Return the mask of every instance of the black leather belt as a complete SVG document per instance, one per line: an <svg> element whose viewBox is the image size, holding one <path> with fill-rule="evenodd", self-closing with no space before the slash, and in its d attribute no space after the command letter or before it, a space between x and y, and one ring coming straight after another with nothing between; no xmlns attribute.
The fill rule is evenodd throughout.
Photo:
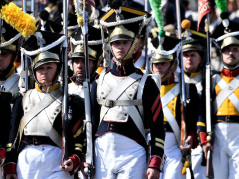
<svg viewBox="0 0 239 179"><path fill-rule="evenodd" d="M39 136L24 136L23 142L27 144L28 145L32 144L35 145L42 145L44 144L56 146L56 145L49 137Z"/></svg>
<svg viewBox="0 0 239 179"><path fill-rule="evenodd" d="M217 116L217 122L223 122L221 121L225 122L234 123L239 123L239 116Z"/></svg>

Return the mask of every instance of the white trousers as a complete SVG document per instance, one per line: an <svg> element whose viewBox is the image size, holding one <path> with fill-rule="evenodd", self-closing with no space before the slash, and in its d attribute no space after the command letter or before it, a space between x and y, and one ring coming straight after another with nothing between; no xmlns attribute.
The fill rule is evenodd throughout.
<svg viewBox="0 0 239 179"><path fill-rule="evenodd" d="M164 173L161 173L160 175L160 179L182 179L186 178L186 176L181 174L181 173L183 166L182 159L182 155L175 137L174 133L170 132L166 132L165 139L164 148L164 152L167 157L164 167Z"/></svg>
<svg viewBox="0 0 239 179"><path fill-rule="evenodd" d="M200 145L196 148L191 150L191 156L192 168L194 176L195 179L206 179L206 167L201 165L202 160L203 158L203 154L202 156L203 152L202 147ZM188 168L187 171L186 177L187 179L191 179L191 176L190 171Z"/></svg>
<svg viewBox="0 0 239 179"><path fill-rule="evenodd" d="M214 178L217 179L239 179L239 124L231 123L224 123L220 122L222 123L217 123L215 126L215 136L214 147L213 158Z"/></svg>
<svg viewBox="0 0 239 179"><path fill-rule="evenodd" d="M107 132L101 136L96 139L95 144L95 179L144 179L145 174L146 170L146 152L144 148L136 142L129 138L119 134L111 132Z"/></svg>
<svg viewBox="0 0 239 179"><path fill-rule="evenodd" d="M49 145L38 145L40 146L29 145L24 148L20 153L18 157L17 168L17 175L18 179L73 179L73 176L70 176L70 174L60 170L61 160L61 149L58 147L53 146Z"/></svg>

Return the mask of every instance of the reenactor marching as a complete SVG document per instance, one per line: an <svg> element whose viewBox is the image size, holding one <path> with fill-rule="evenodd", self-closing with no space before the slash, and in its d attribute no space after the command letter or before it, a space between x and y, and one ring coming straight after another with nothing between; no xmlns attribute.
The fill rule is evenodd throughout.
<svg viewBox="0 0 239 179"><path fill-rule="evenodd" d="M114 67L107 69L101 73L96 83L93 84L91 94L93 106L93 130L96 135L95 143L95 178L144 178L144 176L148 178L159 178L159 173L162 172L164 160L164 139L163 118L159 90L153 79L142 73L141 70L134 67L132 55L137 50L136 45L141 32L149 17L147 13L142 11L132 9L111 3L112 9L101 18L101 25L106 26L109 34L109 40L111 52L113 56L112 62ZM145 128L150 128L151 134L151 156L148 167L146 164L146 151ZM133 19L139 19L136 23Z"/></svg>
<svg viewBox="0 0 239 179"><path fill-rule="evenodd" d="M238 23L233 22L224 17L221 24L218 26L212 34L212 37L216 39L219 45L221 54L221 59L224 65L222 70L218 73L214 74L212 78L212 109L213 123L215 128L214 131L214 136L213 155L212 159L213 163L214 178L230 179L239 177L238 163L239 161L237 153L238 149L238 118L239 114L238 103L238 92L239 92L237 80L239 76L239 71L238 67L239 61L239 51L238 28ZM209 142L204 147L205 154L209 148L213 149ZM205 141L208 141L206 137Z"/></svg>
<svg viewBox="0 0 239 179"><path fill-rule="evenodd" d="M79 28L73 32L71 36L71 40L72 46L75 46L73 52L71 56L72 63L72 67L74 75L70 78L71 82L68 86L69 88L69 94L75 94L80 96L84 99L83 81L85 80L85 76L84 47L82 36L82 32L81 28ZM101 30L93 27L89 25L89 35L88 40L89 46L88 44L89 58L90 82L92 84L98 74L97 74L96 70L98 66L99 60L102 53L102 45L101 34ZM98 41L98 43L95 42Z"/></svg>
<svg viewBox="0 0 239 179"><path fill-rule="evenodd" d="M72 110L72 116L69 123L68 136L68 145L69 159L64 163L60 170L59 166L61 165L61 151L62 139L61 135L62 127L61 109L62 103L62 91L60 87L60 83L57 80L62 65L60 53L60 45L58 45L53 48L35 55L31 56L33 62L31 66L36 83L35 84L35 89L27 91L24 95L17 98L13 108L12 116L11 131L9 141L7 148L7 158L4 167L4 174L7 179L14 178L52 178L56 177L67 178L72 178L68 172L72 174L75 173L80 166L80 160L83 142L83 138L81 136L84 114L84 104L82 99L77 96L71 96L70 99L69 104ZM30 37L22 46L25 50L30 51L36 50L44 47L52 43L61 37L62 35L49 32L37 31L34 36Z"/></svg>
<svg viewBox="0 0 239 179"><path fill-rule="evenodd" d="M185 178L185 176L181 174L183 168L182 155L179 147L180 143L181 114L180 105L180 94L179 75L180 69L178 65L178 61L176 53L177 50L173 51L173 53L165 55L160 53L162 50L169 51L175 48L179 43L179 39L172 37L165 36L163 43L159 41L158 36L151 41L156 50L150 62L151 62L150 67L153 74L159 74L161 77L161 84L160 93L162 102L162 106L164 115L164 129L166 133L165 137L164 152L167 157L164 168L164 170L160 177L164 179L171 178Z"/></svg>
<svg viewBox="0 0 239 179"><path fill-rule="evenodd" d="M195 178L199 178L201 179L205 178L205 167L201 165L203 158L203 154L201 145L204 145L205 141L200 140L205 134L203 130L205 127L205 81L205 69L206 47L206 34L201 32L197 32L195 28L189 25L191 24L189 20L182 21L182 27L186 29L183 34L183 44L182 48L183 56L183 62L186 92L187 109L186 110L186 119L188 120L188 124L189 128L192 132L192 140L193 144L191 147L191 154L192 168ZM187 175L187 179L191 177Z"/></svg>
<svg viewBox="0 0 239 179"><path fill-rule="evenodd" d="M20 33L14 29L8 24L3 20L1 20L2 25L1 36L1 40L0 59L0 84L1 88L5 91L9 91L11 92L13 96L19 91L18 83L20 76L16 73L16 69L14 65L13 64L16 58L18 58L19 46L18 47L19 41L19 37L21 36L16 36ZM6 42L10 42L8 41L14 38L13 42L7 45Z"/></svg>

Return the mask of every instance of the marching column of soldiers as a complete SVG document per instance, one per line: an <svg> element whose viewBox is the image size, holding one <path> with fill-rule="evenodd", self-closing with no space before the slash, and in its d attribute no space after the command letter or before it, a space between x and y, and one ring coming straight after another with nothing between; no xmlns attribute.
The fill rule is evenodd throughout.
<svg viewBox="0 0 239 179"><path fill-rule="evenodd" d="M150 8L142 9L142 2L114 0L100 1L101 9L97 9L94 0L75 0L73 4L75 12L67 12L68 0L63 0L63 4L59 4L59 16L54 20L50 18L49 8L41 11L39 20L34 19L33 15L23 11L13 3L0 2L0 117L1 121L0 140L0 179L103 179L202 179L206 178L225 179L239 179L239 57L239 24L229 20L225 13L221 14L222 22L209 32L208 13L204 23L205 29L197 28L192 19L181 17L179 0L174 3L169 0L162 9L160 0L150 0ZM218 52L222 69L216 71L219 67L211 65L211 48ZM169 12L175 11L173 17L179 20L163 29L163 19L169 19Z"/></svg>

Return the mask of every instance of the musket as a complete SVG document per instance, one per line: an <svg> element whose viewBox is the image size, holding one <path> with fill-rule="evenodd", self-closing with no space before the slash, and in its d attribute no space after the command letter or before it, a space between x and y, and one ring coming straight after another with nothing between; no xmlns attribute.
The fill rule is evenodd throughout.
<svg viewBox="0 0 239 179"><path fill-rule="evenodd" d="M26 55L22 55L24 59L24 64L25 78L25 93L28 89L28 59ZM25 13L26 11L26 0L22 0L22 8ZM23 53L22 51L21 53Z"/></svg>
<svg viewBox="0 0 239 179"><path fill-rule="evenodd" d="M212 131L211 124L211 73L210 54L210 46L211 44L210 39L209 25L210 26L209 12L206 16L206 28L205 28L207 36L207 55L205 67L206 71L205 70L206 76L206 115L206 124L207 138L208 142L211 142ZM207 153L206 164L206 177L209 179L213 179L214 177L213 178L212 160L212 151L209 149Z"/></svg>
<svg viewBox="0 0 239 179"><path fill-rule="evenodd" d="M178 37L180 40L181 45L180 60L181 73L180 76L180 91L181 117L181 131L180 142L180 146L185 146L185 142L187 135L185 113L186 115L186 96L185 83L184 74L183 61L182 42L182 38L181 33L182 35L181 28L181 21L180 8L180 4L179 0L176 0L176 7L177 23ZM189 163L190 167L189 167L191 175L191 178L194 178L193 173L191 166L191 150L187 151L189 152L182 152L183 156Z"/></svg>
<svg viewBox="0 0 239 179"><path fill-rule="evenodd" d="M90 76L89 63L88 44L88 14L86 10L86 0L83 0L83 25L82 29L84 42L84 47L85 67L85 80L83 83L84 92L85 104L85 119L86 137L87 141L86 154L86 162L89 166L84 170L86 174L88 179L89 179L93 178L94 174L93 157L93 151L92 132L91 112L90 95Z"/></svg>
<svg viewBox="0 0 239 179"><path fill-rule="evenodd" d="M146 29L146 33L145 48L145 64L146 64L145 66L146 74L150 74L150 61L148 59L148 35L149 31L148 33L149 30L147 25ZM145 0L145 11L148 12L149 10L149 4L148 0Z"/></svg>
<svg viewBox="0 0 239 179"><path fill-rule="evenodd" d="M64 169L64 161L68 160L67 137L67 130L69 121L71 117L71 109L69 106L69 116L68 113L68 70L67 51L67 37L63 43L63 49L62 47L63 55L63 76L64 74L63 83L63 97L62 116L62 125L63 129L62 134L62 147L61 164ZM63 0L63 33L66 38L67 36L67 21L68 17L67 10L67 0Z"/></svg>

